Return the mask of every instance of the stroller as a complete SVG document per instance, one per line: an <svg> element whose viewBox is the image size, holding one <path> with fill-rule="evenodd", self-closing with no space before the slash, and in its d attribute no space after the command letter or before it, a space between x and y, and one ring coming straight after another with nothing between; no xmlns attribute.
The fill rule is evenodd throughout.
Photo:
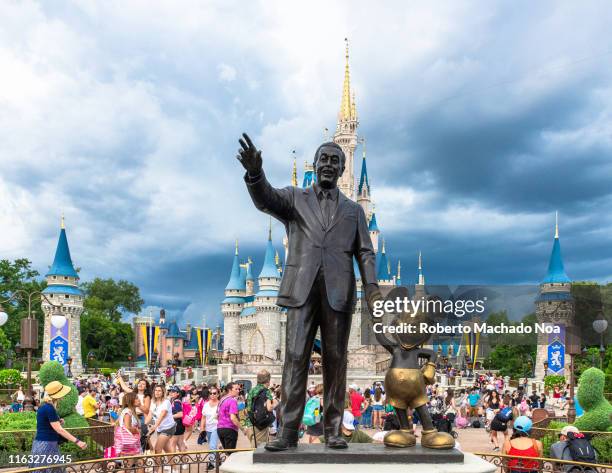
<svg viewBox="0 0 612 473"><path fill-rule="evenodd" d="M455 418L455 414L450 412L446 414L441 414L437 413L432 415L432 421L436 429L440 432L444 432L448 433L454 437L452 438L457 438L458 434L453 428Z"/></svg>

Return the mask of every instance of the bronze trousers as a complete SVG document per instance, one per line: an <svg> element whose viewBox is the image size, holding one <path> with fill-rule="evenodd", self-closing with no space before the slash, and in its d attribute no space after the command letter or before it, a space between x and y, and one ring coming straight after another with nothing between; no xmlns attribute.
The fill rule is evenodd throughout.
<svg viewBox="0 0 612 473"><path fill-rule="evenodd" d="M344 408L346 389L347 357L347 349L351 325L352 313L340 312L331 308L328 302L323 271L320 269L305 304L297 308L289 308L287 314L285 359L283 368L280 415L281 426L279 432L279 436L291 442L297 441L299 427L301 423L305 406L308 371L315 337L318 327L321 333L322 371L324 388L323 397L324 401L323 414L325 436L339 435Z"/></svg>

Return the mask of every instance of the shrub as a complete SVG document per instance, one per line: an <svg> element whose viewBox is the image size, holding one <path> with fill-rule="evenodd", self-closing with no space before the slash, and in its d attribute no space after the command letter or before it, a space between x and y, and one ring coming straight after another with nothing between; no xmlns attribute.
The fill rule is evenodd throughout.
<svg viewBox="0 0 612 473"><path fill-rule="evenodd" d="M549 375L544 378L545 388L547 390L553 390L555 386L558 386L562 388L566 383L565 377L561 375Z"/></svg>
<svg viewBox="0 0 612 473"><path fill-rule="evenodd" d="M19 371L15 369L2 369L0 372L0 387L12 387L12 386L16 387L20 385L23 386L26 381L21 375Z"/></svg>
<svg viewBox="0 0 612 473"><path fill-rule="evenodd" d="M39 372L39 377L40 383L44 386L53 381L58 381L67 386L71 386L71 391L63 398L58 403L57 410L60 417L64 418L73 413L78 400L78 392L75 386L67 378L64 373L64 369L60 363L56 361L49 361L42 365Z"/></svg>
<svg viewBox="0 0 612 473"><path fill-rule="evenodd" d="M577 396L578 400L584 411L583 415L575 421L574 425L581 430L588 431L607 431L612 425L612 407L609 402L605 399L604 394L605 374L600 370L596 368L589 368L583 372L580 378Z"/></svg>

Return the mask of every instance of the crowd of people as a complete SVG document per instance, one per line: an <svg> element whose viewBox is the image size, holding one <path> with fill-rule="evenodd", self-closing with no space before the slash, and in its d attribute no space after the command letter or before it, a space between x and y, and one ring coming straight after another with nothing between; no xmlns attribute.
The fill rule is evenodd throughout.
<svg viewBox="0 0 612 473"><path fill-rule="evenodd" d="M85 418L103 420L115 425L115 443L108 453L108 457L136 455L146 453L171 453L188 451L187 442L194 436L202 450L235 449L241 432L253 447L262 446L274 436L282 420L280 416L280 385L272 384L270 372L262 369L257 375L257 385L247 390L243 384L231 383L224 385L190 383L180 386L160 381L154 384L143 378L130 383L121 376L91 376L73 381L79 393L76 411ZM533 409L562 407L565 395L561 389L555 389L551 397L533 390L529 394L526 386L510 389L501 377L491 374L478 376L471 387L455 391L435 384L427 387L428 406L437 429L457 436L457 431L464 428L483 429L494 451L525 458L542 456L542 443L530 437ZM349 443L382 442L386 432L400 428L394 408L386 400L384 382L376 381L367 386L350 385L347 389L341 436ZM32 449L32 454L49 454L57 450L60 436L81 446L85 444L64 429L54 406L70 390L56 381L45 386L40 404L37 403L37 432ZM323 385L312 383L305 394L303 424L299 433L309 443L323 442ZM582 434L572 427L561 432L560 443L550 450L554 458L571 459L571 450L561 442L572 442ZM26 396L21 389L14 393L12 406L18 411ZM409 416L416 434L420 422L417 412Z"/></svg>

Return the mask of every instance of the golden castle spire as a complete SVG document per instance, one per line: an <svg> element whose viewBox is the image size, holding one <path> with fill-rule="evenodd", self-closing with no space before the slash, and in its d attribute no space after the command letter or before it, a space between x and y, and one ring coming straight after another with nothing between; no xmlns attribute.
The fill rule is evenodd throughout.
<svg viewBox="0 0 612 473"><path fill-rule="evenodd" d="M235 255L238 255L238 240L236 237L235 244Z"/></svg>
<svg viewBox="0 0 612 473"><path fill-rule="evenodd" d="M559 234L558 217L558 211L556 211L555 214L555 239L557 239L559 238Z"/></svg>
<svg viewBox="0 0 612 473"><path fill-rule="evenodd" d="M402 261L398 260L397 271L397 278L400 279L401 279L401 262Z"/></svg>
<svg viewBox="0 0 612 473"><path fill-rule="evenodd" d="M349 65L349 45L348 38L345 38L346 48L345 58L346 58L344 79L343 88L342 99L339 116L339 121L348 121L355 117L353 116L354 108L354 104L351 103L350 76Z"/></svg>
<svg viewBox="0 0 612 473"><path fill-rule="evenodd" d="M292 178L291 182L292 186L298 186L297 174L297 170L296 157L295 150L292 151L293 157L293 163Z"/></svg>
<svg viewBox="0 0 612 473"><path fill-rule="evenodd" d="M61 216L61 220L60 227L61 229L65 229L65 222L64 213L62 212Z"/></svg>

